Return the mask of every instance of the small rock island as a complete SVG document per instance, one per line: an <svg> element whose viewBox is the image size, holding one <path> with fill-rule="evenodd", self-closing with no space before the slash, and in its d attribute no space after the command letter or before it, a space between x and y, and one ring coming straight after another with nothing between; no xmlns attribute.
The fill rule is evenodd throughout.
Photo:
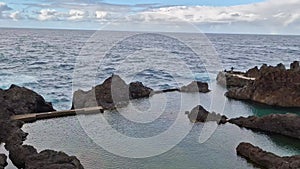
<svg viewBox="0 0 300 169"><path fill-rule="evenodd" d="M227 117L225 115L221 115L214 112L210 112L205 109L200 105L195 106L189 113L187 110L186 115L187 113L189 120L193 123L202 122L214 121L218 123L219 124L225 124L227 121Z"/></svg>

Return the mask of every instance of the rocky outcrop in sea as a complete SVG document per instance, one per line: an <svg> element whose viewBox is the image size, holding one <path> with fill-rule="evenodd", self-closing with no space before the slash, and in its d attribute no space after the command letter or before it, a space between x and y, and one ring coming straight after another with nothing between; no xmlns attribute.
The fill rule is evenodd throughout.
<svg viewBox="0 0 300 169"><path fill-rule="evenodd" d="M194 81L187 85L180 88L162 90L158 91L154 91L154 90L148 87L144 86L142 82L132 82L128 85L119 75L113 75L108 78L101 84L94 87L88 91L78 90L74 92L73 97L72 109L77 109L91 107L96 107L101 106L105 109L114 109L114 108L127 105L131 99L148 98L154 94L170 92L178 91L179 92L199 92L206 93L210 91L208 88L208 84L203 82Z"/></svg>
<svg viewBox="0 0 300 169"><path fill-rule="evenodd" d="M229 88L225 95L229 98L241 100L247 100L265 104L273 106L286 107L300 107L300 68L299 63L300 62L296 61L290 64L290 69L286 69L283 64L279 64L276 66L270 66L264 65L259 69L256 67L247 71L243 77L254 78L253 82L247 83L243 85L238 85L235 87Z"/></svg>
<svg viewBox="0 0 300 169"><path fill-rule="evenodd" d="M288 157L281 157L269 152L267 152L258 147L252 145L252 144L242 142L244 143L240 143L236 149L238 155L245 158L251 162L262 168L271 169L299 169L300 167L300 155Z"/></svg>
<svg viewBox="0 0 300 169"><path fill-rule="evenodd" d="M225 124L227 121L227 117L223 115L218 114L214 112L209 112L200 105L195 106L189 113L187 110L186 114L187 114L190 121L194 123L199 122L215 121L219 124Z"/></svg>
<svg viewBox="0 0 300 169"><path fill-rule="evenodd" d="M238 126L258 131L260 131L279 134L295 138L300 139L300 116L299 116L295 114L272 114L267 116L259 117L252 116L245 118L247 117L242 117L231 119L229 121L230 123L238 125Z"/></svg>
<svg viewBox="0 0 300 169"><path fill-rule="evenodd" d="M140 98L149 97L153 90L145 86L140 82L133 82L128 85L119 75L113 75L107 79L101 84L94 87L88 91L78 90L74 92L73 97L72 109L76 109L90 107L94 107L101 106L106 109L113 109L118 106L127 105L130 99L136 99Z"/></svg>

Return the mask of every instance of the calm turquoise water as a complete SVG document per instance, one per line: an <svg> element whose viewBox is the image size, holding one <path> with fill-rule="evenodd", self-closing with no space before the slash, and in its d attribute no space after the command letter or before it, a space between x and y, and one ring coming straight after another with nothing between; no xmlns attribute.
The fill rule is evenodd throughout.
<svg viewBox="0 0 300 169"><path fill-rule="evenodd" d="M104 117L116 130L132 137L141 137L146 136L150 137L168 129L169 125L171 125L178 114L184 114L184 112L180 112L173 105L165 109L167 110L156 121L143 125L133 125L132 122L128 121L120 114L115 112L105 112L105 114L71 117L47 120L25 125L24 130L30 133L26 143L35 145L40 150L47 148L66 151L67 153L76 155L82 162L85 167L90 169L107 168L194 168L207 169L224 168L228 169L237 168L250 169L255 167L236 155L235 148L240 142L245 141L252 143L268 151L284 156L295 155L300 153L300 144L298 140L276 135L269 135L240 128L231 124L220 125L205 143L199 143L199 136L203 131L204 124L200 123L194 125L188 135L178 144L170 150L162 154L153 157L137 159L117 156L104 150L99 143L100 138L107 137L98 127L100 119ZM229 101L227 100L223 114L229 117L246 116L256 114L263 114L272 109L254 109L253 106L237 101ZM200 97L200 103L208 108L208 101L210 94L186 94L184 97L192 102L195 97ZM183 118L179 127L180 128L186 125L192 125L187 118ZM149 101L143 100L136 103L137 106L147 106ZM171 98L179 99L179 93L173 93ZM185 106L186 110L192 109L192 105ZM159 96L155 96L149 99L159 99ZM115 144L113 148L118 149L119 144ZM87 124L90 128L84 131ZM165 142L157 140L162 144ZM288 111L281 111L282 114ZM130 113L129 107L127 112Z"/></svg>
<svg viewBox="0 0 300 169"><path fill-rule="evenodd" d="M120 74L127 82L138 80L155 89L161 89L177 87L187 83L194 79L210 82L210 88L213 92L206 94L188 94L172 93L156 95L148 99L134 100L131 106L123 108L121 112L106 112L102 114L61 118L45 120L25 125L23 129L30 133L26 142L35 146L39 150L48 149L62 150L71 155L76 155L87 169L112 168L190 168L211 169L222 168L253 169L252 165L236 155L235 148L242 141L250 142L266 150L283 156L300 154L300 143L296 140L276 135L269 135L240 128L232 124L221 125L214 129L214 123L198 124L191 124L184 113L200 103L207 109L216 111L230 118L242 116L256 115L260 116L272 113L295 113L300 115L300 110L294 109L283 109L231 100L227 100L224 96L225 89L215 84L216 71L206 73L205 60L197 58L194 53L182 43L158 34L138 34L123 32L100 32L96 33L98 39L90 38L94 32L88 31L1 29L0 54L0 88L7 88L13 83L33 89L44 96L47 101L51 101L56 109L70 109L72 97L72 86L76 75L80 77L79 81L83 88L89 89L93 84L85 85L90 79L97 84L101 82L113 72ZM232 66L240 70L245 70L251 67L265 63L276 64L281 62L287 65L294 60L299 60L300 51L299 36L230 35L222 35L212 34L206 35L213 45L214 53L207 49L209 43L205 37L195 34L180 34L176 36L188 42L195 42L197 48L201 51L200 55L217 54L222 67L215 64L214 70L228 69ZM170 137L152 141L154 146L136 144L125 141L122 137L115 139L109 129L104 122L108 123L113 130L132 138L150 138L170 130L172 125L176 123L176 129ZM136 152L145 157L149 149L163 152L154 156L143 158L131 158L113 154L106 150L120 151L124 146L128 146L127 153ZM94 59L97 55L93 50L81 51L90 46L97 46L101 49L109 49L101 63ZM208 140L203 143L199 143L199 137L210 130L214 131ZM180 135L185 135L186 129L189 133L169 150L169 143L176 139ZM125 36L129 37L119 41L122 43L112 44L113 40ZM85 60L94 60L96 62L85 64ZM91 68L96 64L96 73ZM82 56L83 60L78 60L78 56ZM188 68L192 73L184 71Z"/></svg>

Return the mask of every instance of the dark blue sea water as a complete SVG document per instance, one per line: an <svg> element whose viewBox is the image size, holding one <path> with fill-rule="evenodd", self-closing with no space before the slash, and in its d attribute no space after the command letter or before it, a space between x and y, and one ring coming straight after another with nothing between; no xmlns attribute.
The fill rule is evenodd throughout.
<svg viewBox="0 0 300 169"><path fill-rule="evenodd" d="M12 84L24 86L34 90L45 97L47 101L51 101L56 109L61 110L71 108L72 93L76 88L90 89L94 84L98 84L113 73L119 74L128 82L135 80L141 81L147 86L157 89L164 89L180 86L189 82L194 79L210 82L210 89L217 92L205 94L185 94L173 93L165 95L157 95L149 99L136 100L120 114L115 112L107 112L103 115L97 115L70 117L47 120L25 125L24 130L30 133L26 142L34 145L40 150L47 148L62 150L70 154L77 155L87 169L110 168L199 168L203 169L228 168L255 168L243 159L235 155L235 147L242 141L247 141L280 155L294 155L300 153L300 144L295 140L275 135L271 136L239 128L233 125L229 124L215 128L211 137L204 143L199 142L199 136L208 127L202 124L192 125L184 115L184 111L189 110L199 103L208 109L211 108L211 100L216 99L217 103L224 106L224 111L218 112L230 117L246 116L255 114L259 116L271 113L286 113L290 112L300 114L300 110L280 109L236 101L228 100L223 96L225 89L215 84L215 77L219 70L234 68L238 70L246 70L254 66L258 66L264 63L275 65L283 62L287 67L293 60L299 60L300 52L300 36L247 35L203 34L175 34L92 31L48 30L22 29L0 29L0 88L6 89ZM184 132L187 127L192 128L181 141L169 150L152 157L142 158L130 158L110 153L107 149L119 150L128 143L120 141L113 145L107 144L106 148L100 144L108 140L102 139L107 136L104 131L109 130L98 124L104 117L114 130L131 137L144 138L151 137L168 130L176 120L179 115L177 133ZM160 149L162 144L168 147L168 137L155 147L149 146L149 149ZM140 146L142 156L148 154ZM129 152L134 152L140 147L136 146L134 151L127 148Z"/></svg>

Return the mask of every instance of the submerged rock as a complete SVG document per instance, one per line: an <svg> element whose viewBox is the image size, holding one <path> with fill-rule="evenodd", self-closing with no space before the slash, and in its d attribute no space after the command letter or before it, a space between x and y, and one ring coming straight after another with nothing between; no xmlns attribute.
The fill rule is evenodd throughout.
<svg viewBox="0 0 300 169"><path fill-rule="evenodd" d="M272 114L267 116L259 117L252 116L245 118L246 117L242 117L231 119L229 121L230 123L238 125L238 126L243 127L250 129L267 132L279 134L295 138L300 139L300 116L299 116L295 114Z"/></svg>
<svg viewBox="0 0 300 169"><path fill-rule="evenodd" d="M93 107L101 106L106 109L112 109L120 105L127 105L130 99L136 99L140 98L149 97L153 89L146 87L140 82L134 82L127 85L124 80L120 78L121 77L117 75L113 75L107 79L101 84L94 87L90 90L85 92L81 90L75 91L73 98L72 109L76 108L76 109L80 108Z"/></svg>
<svg viewBox="0 0 300 169"><path fill-rule="evenodd" d="M0 119L8 118L9 116L14 115L33 113L46 112L54 111L54 108L53 108L51 103L45 101L43 97L35 92L31 90L24 87L20 87L15 85L11 85L11 86L8 90L4 90L0 89Z"/></svg>
<svg viewBox="0 0 300 169"><path fill-rule="evenodd" d="M210 91L208 88L208 83L198 81L194 81L189 84L180 88L180 91L183 92L199 92L206 93Z"/></svg>
<svg viewBox="0 0 300 169"><path fill-rule="evenodd" d="M225 95L230 98L235 99L243 100L247 100L261 103L274 106L287 107L300 107L300 70L298 66L299 62L295 62L291 64L291 68L287 69L281 64L275 67L269 66L262 66L259 71L259 76L255 78L254 83L248 83L247 85L241 86L234 88L230 88Z"/></svg>
<svg viewBox="0 0 300 169"><path fill-rule="evenodd" d="M8 165L7 160L7 156L4 154L0 154L0 169L3 169Z"/></svg>
<svg viewBox="0 0 300 169"><path fill-rule="evenodd" d="M217 114L214 112L211 113L204 109L201 105L197 105L197 106L193 108L190 112L186 112L187 115L191 122L195 123L198 122L215 121L219 124L225 124L227 121L227 117L223 115Z"/></svg>
<svg viewBox="0 0 300 169"><path fill-rule="evenodd" d="M258 147L251 145L253 144L247 143L240 143L236 149L238 155L239 155L243 157L255 164L263 168L272 169L299 169L300 167L300 155L288 157L281 157L269 152L264 151Z"/></svg>

